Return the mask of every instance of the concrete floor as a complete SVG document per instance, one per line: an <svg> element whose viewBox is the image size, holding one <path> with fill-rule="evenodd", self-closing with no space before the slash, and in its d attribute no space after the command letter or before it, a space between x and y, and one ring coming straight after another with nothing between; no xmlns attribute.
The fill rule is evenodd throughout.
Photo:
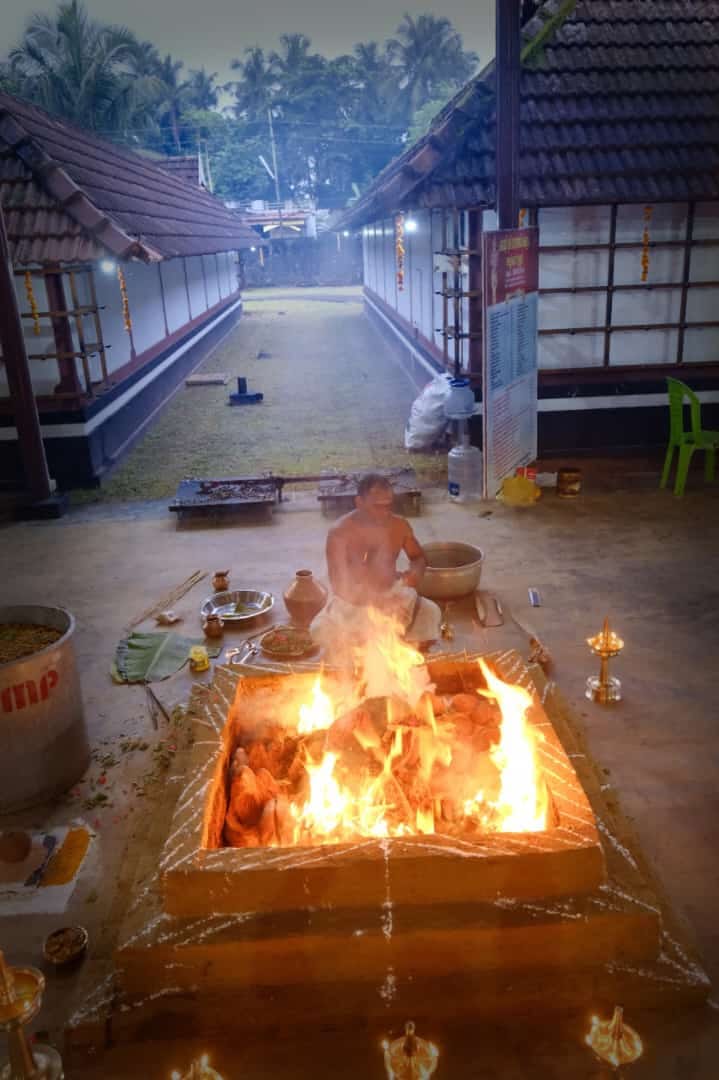
<svg viewBox="0 0 719 1080"><path fill-rule="evenodd" d="M593 754L621 801L671 902L691 927L714 985L719 984L719 935L716 924L719 890L719 761L715 665L719 650L719 483L709 488L694 471L683 500L658 490L658 462L586 463L583 494L576 502L563 502L550 492L533 508L518 511L493 503L470 508L448 505L440 491L428 491L415 527L419 540L462 539L480 544L486 554L482 586L497 592L506 609L536 629L554 654L558 684L575 709ZM40 964L43 937L60 923L79 922L89 928L91 943L85 964L69 978L49 974L45 1004L34 1026L58 1038L66 1019L111 970L111 950L139 858L155 857L146 840L152 825L167 820L184 781L186 730L163 722L153 728L143 687L115 686L108 675L115 648L128 622L197 569L231 568L233 587L264 587L279 597L298 567L324 574L324 539L328 526L310 492L302 492L278 509L269 525L251 521L179 528L163 502L107 502L75 509L62 521L0 526L1 602L55 603L70 608L77 620L76 644L94 760L84 779L62 802L0 820L0 827L60 824L82 817L97 834L66 913L61 917L0 918L0 944L12 964ZM445 1045L457 1044L436 1076L550 1077L562 1080L599 1076L574 1032L571 1052L552 1028L539 1065L520 1047L489 1072L480 1067L492 1036L445 1032ZM719 1014L713 1006L689 1017L664 1017L652 1030L654 1052L632 1070L637 1078L715 1077ZM326 1051L322 1070L304 1064L319 1042L313 1037L295 1052L296 1067L286 1063L291 1049L247 1047L231 1075L255 1078L380 1075L374 1048L348 1071L344 1044ZM597 667L584 642L608 614L627 643L614 667L624 684L625 701L607 710L584 700L584 678ZM385 357L388 347L358 312L344 311L343 332L355 349ZM209 578L176 604L183 633L200 635L199 606L210 591ZM527 646L525 636L509 622L501 629L474 632L470 644L477 649ZM192 678L185 671L154 687L167 707L187 700ZM179 404L169 405L164 422L136 450L152 466L167 449L160 438ZM144 1075L163 1076L188 1057L164 1046ZM310 340L288 307L273 342ZM297 472L303 466L300 431L285 414L276 421L296 440ZM318 303L315 311L331 307L333 333L339 334L342 305ZM99 790L110 795L106 808L89 809L86 804ZM367 431L373 431L373 395L363 395ZM138 1068L119 1064L102 1076L136 1076ZM527 586L539 588L544 606L529 608ZM227 645L239 644L241 632L228 632Z"/></svg>
<svg viewBox="0 0 719 1080"><path fill-rule="evenodd" d="M609 472L589 473L579 500L565 503L549 492L535 508L520 511L493 504L471 508L448 505L439 492L429 492L414 528L420 540L463 539L478 543L487 553L482 585L496 591L508 609L538 630L555 656L557 680L585 726L590 748L616 790L672 903L690 922L712 981L719 982L719 935L715 924L719 886L719 758L714 664L719 646L719 487L705 488L698 476L682 501L656 489L655 472ZM307 565L322 576L324 538L328 524L305 493L276 511L270 524L239 523L178 529L175 518L159 506L83 509L56 523L14 524L1 530L0 564L4 601L53 602L72 609L78 624L76 643L89 730L96 751L116 751L120 763L107 771L111 808L83 812L82 803L102 769L96 761L70 801L1 820L26 825L66 822L80 815L96 827L97 839L63 921L86 924L93 944L86 966L70 979L49 978L45 1009L35 1026L56 1032L108 964L117 890L142 850L148 815L162 814L172 805L182 778L182 746L162 779L154 766L158 741L179 745L174 733L151 727L143 688L112 685L108 674L114 648L129 620L198 568L231 567L233 586L263 587L280 596L296 568ZM625 701L606 710L583 699L584 677L595 668L583 639L599 628L606 613L627 642L616 668L624 684ZM0 912L0 940L12 963L39 963L42 938L59 920L41 917L3 919ZM711 1009L699 1029L694 1072L656 1072L635 1075L715 1075L704 1070L715 1035ZM198 607L209 591L204 582L175 606L189 635L200 631ZM498 630L475 631L477 648L523 644L523 636L510 625ZM183 673L155 687L167 705L186 699L191 678ZM146 739L149 748L121 754L122 738ZM539 588L544 606L531 610L526 596L529 585ZM151 791L139 800L131 786L149 776ZM681 1040L674 1049L683 1062L694 1051ZM235 631L226 638L230 646L243 636Z"/></svg>

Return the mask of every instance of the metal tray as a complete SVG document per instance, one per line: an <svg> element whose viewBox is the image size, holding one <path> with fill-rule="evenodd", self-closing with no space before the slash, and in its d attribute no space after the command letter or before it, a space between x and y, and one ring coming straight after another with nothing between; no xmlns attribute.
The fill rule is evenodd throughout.
<svg viewBox="0 0 719 1080"><path fill-rule="evenodd" d="M211 597L205 600L201 608L201 615L206 616L212 614L220 615L225 622L245 623L269 612L274 605L274 597L272 593L255 590L236 590L216 593ZM239 613L234 610L238 602L249 608L246 612Z"/></svg>

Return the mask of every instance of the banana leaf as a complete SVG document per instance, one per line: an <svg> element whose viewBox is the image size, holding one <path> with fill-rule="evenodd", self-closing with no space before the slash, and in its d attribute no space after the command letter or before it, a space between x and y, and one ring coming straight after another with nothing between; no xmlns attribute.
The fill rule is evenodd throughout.
<svg viewBox="0 0 719 1080"><path fill-rule="evenodd" d="M190 648L195 645L204 645L211 657L216 657L222 649L222 644L211 643L203 639L192 639L173 632L134 632L118 643L112 673L114 681L132 683L158 681L166 678L180 670L188 659Z"/></svg>

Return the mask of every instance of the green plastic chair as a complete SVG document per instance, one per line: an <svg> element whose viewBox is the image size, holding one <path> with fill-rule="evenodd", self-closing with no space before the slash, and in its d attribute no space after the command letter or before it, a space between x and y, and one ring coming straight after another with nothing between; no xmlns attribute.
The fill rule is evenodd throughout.
<svg viewBox="0 0 719 1080"><path fill-rule="evenodd" d="M701 404L695 393L681 381L667 377L670 413L670 439L665 458L660 487L665 488L668 481L675 449L679 451L674 490L675 497L683 495L691 458L695 450L703 450L705 454L705 480L712 481L715 475L715 451L719 445L719 431L703 430L701 426ZM684 413L683 406L685 398L690 402L691 430L684 431Z"/></svg>

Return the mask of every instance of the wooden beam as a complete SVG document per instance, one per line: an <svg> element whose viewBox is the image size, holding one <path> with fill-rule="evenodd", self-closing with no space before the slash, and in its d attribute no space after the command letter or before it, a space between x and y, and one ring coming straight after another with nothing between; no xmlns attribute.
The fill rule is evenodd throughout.
<svg viewBox="0 0 719 1080"><path fill-rule="evenodd" d="M51 492L50 481L37 408L33 389L15 289L3 213L0 203L0 342L7 375L10 398L13 408L25 480L31 497L35 500L47 499Z"/></svg>
<svg viewBox="0 0 719 1080"><path fill-rule="evenodd" d="M520 77L520 0L496 0L496 199L499 229L517 228L518 213L519 161Z"/></svg>

